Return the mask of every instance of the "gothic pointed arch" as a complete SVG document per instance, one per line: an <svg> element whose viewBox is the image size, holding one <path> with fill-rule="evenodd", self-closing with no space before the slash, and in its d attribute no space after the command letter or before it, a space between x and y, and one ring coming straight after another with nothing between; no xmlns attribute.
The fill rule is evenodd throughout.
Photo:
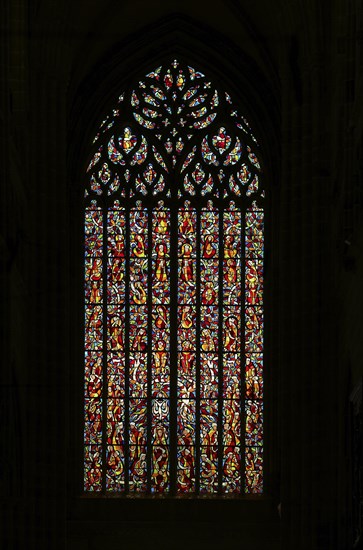
<svg viewBox="0 0 363 550"><path fill-rule="evenodd" d="M247 120L235 105L229 93L216 87L207 75L181 60L172 59L153 69L119 95L112 110L102 122L94 139L87 169L85 191L85 335L84 490L94 492L197 494L234 493L261 493L263 489L263 348L264 173L257 141Z"/></svg>

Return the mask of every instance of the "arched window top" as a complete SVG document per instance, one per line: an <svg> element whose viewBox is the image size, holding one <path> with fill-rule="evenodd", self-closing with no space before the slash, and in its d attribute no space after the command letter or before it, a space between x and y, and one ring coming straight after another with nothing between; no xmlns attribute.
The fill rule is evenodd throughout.
<svg viewBox="0 0 363 550"><path fill-rule="evenodd" d="M85 388L84 411L84 490L97 492L185 494L261 493L263 489L263 270L264 244L263 177L256 140L247 121L238 113L228 93L217 90L206 76L188 65L174 61L149 72L142 80L119 96L117 105L101 125L95 139L86 177L85 204Z"/></svg>
<svg viewBox="0 0 363 550"><path fill-rule="evenodd" d="M175 60L170 64L162 65L150 72L127 92L122 93L112 111L103 121L93 141L94 152L87 169L89 177L85 192L87 198L110 202L116 198L120 200L133 198L140 199L189 199L193 202L213 198L222 201L230 199L252 199L262 201L264 194L258 143L246 119L241 115L227 92L217 90L211 81L202 73L189 66Z"/></svg>

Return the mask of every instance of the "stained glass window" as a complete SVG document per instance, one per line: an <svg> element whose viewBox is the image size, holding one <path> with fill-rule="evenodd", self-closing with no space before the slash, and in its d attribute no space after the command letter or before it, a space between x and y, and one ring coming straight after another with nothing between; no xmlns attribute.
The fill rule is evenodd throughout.
<svg viewBox="0 0 363 550"><path fill-rule="evenodd" d="M84 492L95 492L187 494L228 494L261 493L263 489L263 339L264 191L258 144L248 123L236 107L229 94L216 88L206 75L184 63L175 60L151 71L128 92L120 95L113 110L101 124L93 142L93 150L87 170L85 192L85 299Z"/></svg>

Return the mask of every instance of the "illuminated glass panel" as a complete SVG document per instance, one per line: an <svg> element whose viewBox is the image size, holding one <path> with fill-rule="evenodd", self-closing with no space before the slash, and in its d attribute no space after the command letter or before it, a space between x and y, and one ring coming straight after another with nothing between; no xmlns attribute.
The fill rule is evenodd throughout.
<svg viewBox="0 0 363 550"><path fill-rule="evenodd" d="M108 210L107 217L107 321L108 328L107 345L107 421L106 478L106 490L111 491L121 491L124 487L124 473L125 465L124 461L125 449L124 445L125 437L125 248L126 226L125 211L116 203L113 208Z"/></svg>
<svg viewBox="0 0 363 550"><path fill-rule="evenodd" d="M103 215L102 210L93 203L85 210L85 328L85 353L84 432L84 490L89 491L100 491L102 487L102 414L103 368L103 317L102 313L103 293Z"/></svg>
<svg viewBox="0 0 363 550"><path fill-rule="evenodd" d="M241 352L242 326L241 308L243 301L241 294L242 232L242 219L241 210L232 202L224 213L223 222L223 347L224 351L223 358L223 441L223 479L222 486L224 492L241 493L241 391L243 360L243 356Z"/></svg>
<svg viewBox="0 0 363 550"><path fill-rule="evenodd" d="M116 106L100 125L87 166L85 192L85 275L84 448L84 491L125 493L222 494L262 493L263 489L263 387L264 337L263 280L264 248L263 175L257 142L246 119L238 113L229 94L218 91L204 73L174 60L149 72L129 92L119 95Z"/></svg>
<svg viewBox="0 0 363 550"><path fill-rule="evenodd" d="M196 226L197 222L196 211L190 207L190 203L186 202L184 206L178 213L178 300L177 331L178 353L177 392L177 443L178 447L177 464L177 490L181 492L191 492L195 490L195 460L196 438L196 275Z"/></svg>
<svg viewBox="0 0 363 550"><path fill-rule="evenodd" d="M148 400L150 388L150 381L148 376L149 308L148 303L150 264L148 259L149 249L149 213L139 202L130 211L128 223L129 248L128 261L128 304L129 312L128 339L129 387L128 414L129 426L128 443L129 449L128 460L129 492L145 492L147 488L147 469L146 465L148 448ZM128 146L126 138L122 141L124 150L127 151L132 148L132 143Z"/></svg>
<svg viewBox="0 0 363 550"><path fill-rule="evenodd" d="M151 468L151 488L153 492L163 493L169 489L170 398L170 266L170 212L161 206L158 210L154 210L152 221L152 278L151 282L152 302L151 328L152 332L152 347L151 390L152 394L151 407L151 443L152 447Z"/></svg>
<svg viewBox="0 0 363 550"><path fill-rule="evenodd" d="M218 404L219 390L218 386L219 378L219 365L218 352L220 348L219 335L219 309L218 305L219 289L219 270L220 266L219 255L219 213L209 201L206 209L202 210L200 214L200 263L202 268L200 282L200 390L201 395L200 408L201 440L200 485L201 492L218 492L218 421L219 415Z"/></svg>
<svg viewBox="0 0 363 550"><path fill-rule="evenodd" d="M250 493L261 493L263 489L263 366L263 270L264 244L264 211L254 203L246 212L245 243L245 364L245 385L246 389L245 410L245 492Z"/></svg>

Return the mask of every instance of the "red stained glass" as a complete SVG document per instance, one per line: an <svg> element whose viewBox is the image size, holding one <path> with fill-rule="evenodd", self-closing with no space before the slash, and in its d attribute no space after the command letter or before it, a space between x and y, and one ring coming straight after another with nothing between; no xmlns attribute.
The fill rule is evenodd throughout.
<svg viewBox="0 0 363 550"><path fill-rule="evenodd" d="M240 308L236 307L224 307L223 334L223 345L224 351L230 352L234 352L239 351L241 343L241 321Z"/></svg>
<svg viewBox="0 0 363 550"><path fill-rule="evenodd" d="M208 164L218 165L217 157L216 156L211 149L208 143L207 138L204 138L202 142L201 152L203 157L204 161Z"/></svg>
<svg viewBox="0 0 363 550"><path fill-rule="evenodd" d="M152 397L168 397L170 389L170 355L162 349L162 344L159 342L156 346L156 350L152 356Z"/></svg>
<svg viewBox="0 0 363 550"><path fill-rule="evenodd" d="M247 400L245 408L246 420L246 445L251 446L262 445L263 431L263 407L262 402L256 401Z"/></svg>
<svg viewBox="0 0 363 550"><path fill-rule="evenodd" d="M152 461L151 484L151 490L154 492L164 492L168 490L169 480L169 447L161 442L166 442L165 429L160 425L156 431L155 443L152 448Z"/></svg>
<svg viewBox="0 0 363 550"><path fill-rule="evenodd" d="M201 308L200 319L201 335L200 339L201 343L201 349L205 352L218 352L218 341L219 313L217 307L209 306L202 306Z"/></svg>
<svg viewBox="0 0 363 550"><path fill-rule="evenodd" d="M263 348L263 312L262 307L247 307L245 314L245 332L246 344L245 342L246 352L249 353L262 352Z"/></svg>
<svg viewBox="0 0 363 550"><path fill-rule="evenodd" d="M236 305L236 306L241 304L241 262L239 258L235 259L228 259L224 261L223 270L223 293L224 301L225 305Z"/></svg>
<svg viewBox="0 0 363 550"><path fill-rule="evenodd" d="M130 300L131 304L139 305L143 305L147 303L148 280L148 264L147 260L143 258L138 259L130 258L130 283L129 281Z"/></svg>
<svg viewBox="0 0 363 550"><path fill-rule="evenodd" d="M246 354L246 397L250 399L263 399L263 358L262 354Z"/></svg>
<svg viewBox="0 0 363 550"><path fill-rule="evenodd" d="M152 295L153 302L157 304L162 304L169 303L170 297L170 262L169 258L170 250L170 243L169 212L164 210L155 211L153 217L153 247L152 254L153 258L152 267L153 272L152 277L153 282Z"/></svg>
<svg viewBox="0 0 363 550"><path fill-rule="evenodd" d="M200 493L218 493L218 446L201 446L200 451Z"/></svg>
<svg viewBox="0 0 363 550"><path fill-rule="evenodd" d="M120 350L124 350L124 344L125 332L124 325L125 321L124 316L124 308L119 306L109 306L108 311L108 342L107 346L109 350L117 351Z"/></svg>
<svg viewBox="0 0 363 550"><path fill-rule="evenodd" d="M117 210L110 210L108 214L108 255L115 257L120 258L125 256L125 221L124 212Z"/></svg>
<svg viewBox="0 0 363 550"><path fill-rule="evenodd" d="M147 399L130 399L129 406L130 421L129 434L129 441L130 447L135 446L135 448L139 446L146 446L147 422Z"/></svg>
<svg viewBox="0 0 363 550"><path fill-rule="evenodd" d="M124 415L124 401L120 399L114 399L110 398L112 399L108 399L107 410L107 443L114 445L121 445L124 440L124 425L123 421Z"/></svg>
<svg viewBox="0 0 363 550"><path fill-rule="evenodd" d="M147 348L148 333L147 335L148 327L148 316L147 312L146 307L130 306L129 313L130 316L129 331L130 349L134 351L145 351Z"/></svg>
<svg viewBox="0 0 363 550"><path fill-rule="evenodd" d="M179 446L177 453L177 488L178 492L185 493L193 492L195 489L195 452L194 447L190 446L185 446L187 447Z"/></svg>
<svg viewBox="0 0 363 550"><path fill-rule="evenodd" d="M178 300L179 304L195 304L196 294L196 261L195 257L196 251L196 214L194 210L187 210L188 204L186 202L186 209L178 212L178 254L179 258L178 263ZM182 310L179 308L179 315Z"/></svg>
<svg viewBox="0 0 363 550"><path fill-rule="evenodd" d="M101 491L102 487L102 474L101 470L102 462L102 447L93 445L86 445L84 451L84 491Z"/></svg>
<svg viewBox="0 0 363 550"><path fill-rule="evenodd" d="M249 447L246 449L245 464L246 492L255 493L261 493L263 489L263 449L260 447Z"/></svg>
<svg viewBox="0 0 363 550"><path fill-rule="evenodd" d="M192 345L187 340L182 342L183 352L178 354L178 395L183 398L188 397L195 397L196 379L196 354L190 351L186 348L192 349Z"/></svg>
<svg viewBox="0 0 363 550"><path fill-rule="evenodd" d="M178 375L178 397L182 399L187 398L196 398L196 390L195 371L189 375L185 375L181 374Z"/></svg>
<svg viewBox="0 0 363 550"><path fill-rule="evenodd" d="M85 214L85 256L102 256L103 236L103 214L99 209L95 210L88 208Z"/></svg>
<svg viewBox="0 0 363 550"><path fill-rule="evenodd" d="M103 146L101 146L92 159L89 164L88 169L87 167L87 172L97 164L101 157Z"/></svg>
<svg viewBox="0 0 363 550"><path fill-rule="evenodd" d="M179 304L195 304L196 296L196 260L193 258L180 258L178 262L179 266L178 273L178 279L179 283L178 288L178 300Z"/></svg>
<svg viewBox="0 0 363 550"><path fill-rule="evenodd" d="M246 304L251 305L261 305L263 301L263 262L260 260L247 260L246 265L245 277L246 287Z"/></svg>
<svg viewBox="0 0 363 550"><path fill-rule="evenodd" d="M103 342L103 323L102 306L95 306L86 308L85 313L86 316L85 321L85 348L89 350L102 350Z"/></svg>
<svg viewBox="0 0 363 550"><path fill-rule="evenodd" d="M192 255L195 255L196 231L196 214L195 210L190 210L184 209L179 211L178 216L179 247L181 251L180 255L184 256L186 254L181 250L186 242L190 244L191 248ZM189 205L188 201L185 205L186 209Z"/></svg>
<svg viewBox="0 0 363 550"><path fill-rule="evenodd" d="M228 353L223 355L223 399L240 399L241 383L241 359L239 354Z"/></svg>
<svg viewBox="0 0 363 550"><path fill-rule="evenodd" d="M111 304L120 304L124 303L125 297L125 281L124 277L125 273L125 262L124 258L116 257L112 257L108 259L107 273L108 277L107 283L108 303Z"/></svg>
<svg viewBox="0 0 363 550"><path fill-rule="evenodd" d="M169 401L166 399L157 398L159 399L153 399L152 402L152 423L153 425L158 423L161 422L165 424L165 420L168 420L169 414Z"/></svg>
<svg viewBox="0 0 363 550"><path fill-rule="evenodd" d="M152 149L156 160L162 167L162 168L168 172L168 169L162 155L159 153L155 147L156 146L152 146Z"/></svg>
<svg viewBox="0 0 363 550"><path fill-rule="evenodd" d="M125 361L124 354L109 354L109 359L107 371L108 373L108 397L113 398L125 398L125 371L124 367Z"/></svg>
<svg viewBox="0 0 363 550"><path fill-rule="evenodd" d="M106 475L106 489L110 491L123 491L125 482L124 477L124 449L122 445L112 446L112 445L107 446L106 457L107 470Z"/></svg>
<svg viewBox="0 0 363 550"><path fill-rule="evenodd" d="M202 398L214 399L218 397L218 355L214 355L209 353L201 353L200 380L200 394Z"/></svg>
<svg viewBox="0 0 363 550"><path fill-rule="evenodd" d="M130 354L129 388L129 392L131 397L147 397L147 354L138 352Z"/></svg>
<svg viewBox="0 0 363 550"><path fill-rule="evenodd" d="M264 213L260 201L264 198L263 179L257 143L246 120L239 114L229 94L219 93L202 73L176 61L149 72L130 92L121 95L116 109L104 120L94 141L100 140L88 161L86 184L84 286L85 308L85 360L84 491L137 492L218 493L261 493L263 481L262 449L263 439L262 401L263 395L263 316ZM176 402L171 394L173 369L175 369ZM241 404L244 400L245 411L241 420ZM241 458L241 446L247 450ZM170 488L170 474L175 484Z"/></svg>
<svg viewBox="0 0 363 550"><path fill-rule="evenodd" d="M218 236L219 230L218 217L218 213L214 211L203 211L201 217L201 258L209 260L213 258L217 257L218 247Z"/></svg>
<svg viewBox="0 0 363 550"><path fill-rule="evenodd" d="M201 445L206 446L213 446L217 445L218 441L218 400L200 400L200 423L201 441Z"/></svg>
<svg viewBox="0 0 363 550"><path fill-rule="evenodd" d="M196 339L196 328L195 324L196 320L195 312L191 305L184 305L179 308L178 331L178 348L183 351L184 342L187 341L191 343L194 347Z"/></svg>
<svg viewBox="0 0 363 550"><path fill-rule="evenodd" d="M153 278L154 282L152 292L152 300L154 304L170 304L170 269L168 260L161 259L160 262L153 261L152 268Z"/></svg>
<svg viewBox="0 0 363 550"><path fill-rule="evenodd" d="M122 153L116 148L115 143L114 137L113 135L108 144L108 156L111 161L115 164L119 164L123 165L126 163L124 162Z"/></svg>
<svg viewBox="0 0 363 550"><path fill-rule="evenodd" d="M238 184L233 175L231 175L229 179L229 187L233 195L235 195L240 196L241 194L240 186Z"/></svg>
<svg viewBox="0 0 363 550"><path fill-rule="evenodd" d="M224 162L224 165L235 165L240 160L242 152L242 146L239 139L237 138L234 146L232 150L228 153Z"/></svg>
<svg viewBox="0 0 363 550"><path fill-rule="evenodd" d="M227 150L230 146L231 142L231 138L227 133L224 127L220 128L218 134L213 137L212 139L212 143L215 149L221 154Z"/></svg>
<svg viewBox="0 0 363 550"><path fill-rule="evenodd" d="M241 242L241 212L237 210L235 211L224 211L223 223L224 237L224 258L231 258L240 257L242 253Z"/></svg>
<svg viewBox="0 0 363 550"><path fill-rule="evenodd" d="M147 451L145 446L140 444L134 445L130 444L129 451L129 486L131 492L139 492L144 493L147 489L147 465L146 463ZM133 435L131 439L137 439ZM139 430L142 431L142 428Z"/></svg>
<svg viewBox="0 0 363 550"><path fill-rule="evenodd" d="M193 128L197 129L201 129L205 128L211 124L213 122L217 115L216 113L212 113L205 118L200 121L198 121L193 124Z"/></svg>
<svg viewBox="0 0 363 550"><path fill-rule="evenodd" d="M201 398L199 411L200 415L200 493L212 493L218 490L218 379L219 358L215 354L219 348L219 313L218 300L220 295L219 282L220 261L218 257L219 247L219 213L208 203L208 210L203 210L200 215L200 255L201 259L200 298L201 305L200 312L200 346L201 350L200 367L200 394Z"/></svg>
<svg viewBox="0 0 363 550"><path fill-rule="evenodd" d="M194 445L195 435L195 422L196 418L195 414L196 408L194 400L186 399L180 399L178 402L178 421L177 428L178 444L187 445Z"/></svg>
<svg viewBox="0 0 363 550"><path fill-rule="evenodd" d="M91 304L97 304L102 302L103 295L102 280L102 257L91 257L85 259L85 292L86 302L89 302Z"/></svg>
<svg viewBox="0 0 363 550"><path fill-rule="evenodd" d="M168 490L169 484L169 451L168 446L164 445L155 445L152 449L152 461L151 484L151 490L154 492L162 493Z"/></svg>
<svg viewBox="0 0 363 550"><path fill-rule="evenodd" d="M85 352L85 397L92 398L97 398L101 397L102 393L102 359L103 357L102 352Z"/></svg>
<svg viewBox="0 0 363 550"><path fill-rule="evenodd" d="M245 317L246 363L245 371L247 401L245 407L246 421L245 432L246 456L245 491L251 493L260 493L263 489L262 449L254 448L255 445L262 446L263 442L263 406L261 400L263 396L263 312L263 255L264 251L263 220L264 216L262 211L254 208L246 212L246 240L245 295L246 311ZM247 194L257 190L257 183L252 183ZM250 161L254 162L254 157L250 157Z"/></svg>
<svg viewBox="0 0 363 550"><path fill-rule="evenodd" d="M161 305L157 305L153 310L152 315L152 328L153 340L155 344L155 349L159 351L165 350L169 349L170 342L169 341L169 308L165 306Z"/></svg>
<svg viewBox="0 0 363 550"><path fill-rule="evenodd" d="M130 228L131 236L130 253L131 257L143 259L147 256L148 245L147 234L147 225L148 221L147 214L144 210L132 210L130 217Z"/></svg>
<svg viewBox="0 0 363 550"><path fill-rule="evenodd" d="M97 180L96 179L94 175L92 175L90 179L90 189L97 195L102 195L102 191L103 193L101 186Z"/></svg>
<svg viewBox="0 0 363 550"><path fill-rule="evenodd" d="M257 192L259 188L259 179L257 175L255 175L248 187L246 194L248 196L252 195L252 194Z"/></svg>
<svg viewBox="0 0 363 550"><path fill-rule="evenodd" d="M229 493L241 493L241 456L239 447L234 447L228 446L223 448L223 476L222 487L224 492Z"/></svg>
<svg viewBox="0 0 363 550"><path fill-rule="evenodd" d="M84 404L85 420L84 435L84 439L86 444L100 444L102 441L102 399L92 398L90 399L86 398Z"/></svg>
<svg viewBox="0 0 363 550"><path fill-rule="evenodd" d="M240 443L241 426L240 423L240 405L239 401L235 400L223 400L223 444L228 447L232 448L239 445Z"/></svg>
<svg viewBox="0 0 363 550"><path fill-rule="evenodd" d="M104 163L101 169L99 170L98 175L99 180L104 184L105 184L110 180L111 174L107 163Z"/></svg>
<svg viewBox="0 0 363 550"><path fill-rule="evenodd" d="M154 418L153 425L152 423L151 437L151 441L153 445L160 444L165 444L169 443L169 439L168 422L163 422Z"/></svg>
<svg viewBox="0 0 363 550"><path fill-rule="evenodd" d="M218 259L201 259L200 266L201 279L202 291L201 295L202 303L206 303L208 306L207 302L214 303L218 298L218 293L219 287L218 283L219 267L219 263Z"/></svg>
<svg viewBox="0 0 363 550"><path fill-rule="evenodd" d="M169 303L170 273L170 213L159 204L159 209L153 211L152 225L153 229L152 240L152 251L153 263L152 278L153 300L155 304L152 310L151 322L152 326L152 395L157 398L152 400L151 407L151 430L152 452L151 490L155 492L163 492L167 490L169 485L169 435L170 411L168 398L170 390L170 357L169 353L170 343L170 308Z"/></svg>
<svg viewBox="0 0 363 550"><path fill-rule="evenodd" d="M95 421L91 423L85 422L84 439L86 444L100 444L102 441L102 429L101 422L99 421Z"/></svg>
<svg viewBox="0 0 363 550"><path fill-rule="evenodd" d="M127 154L129 154L131 151L135 146L137 142L137 140L136 136L132 134L132 132L130 128L126 127L123 132L123 135L118 136L118 143L121 150Z"/></svg>
<svg viewBox="0 0 363 550"><path fill-rule="evenodd" d="M264 246L263 229L263 212L257 211L251 211L246 213L246 258L249 259L255 258L258 259L263 259Z"/></svg>

